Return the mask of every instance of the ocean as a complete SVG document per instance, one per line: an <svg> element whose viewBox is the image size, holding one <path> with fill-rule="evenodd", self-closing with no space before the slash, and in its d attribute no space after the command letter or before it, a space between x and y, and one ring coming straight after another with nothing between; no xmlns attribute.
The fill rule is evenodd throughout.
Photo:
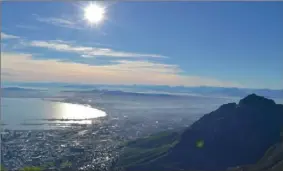
<svg viewBox="0 0 283 171"><path fill-rule="evenodd" d="M55 127L65 126L71 124L75 123L82 124L92 124L90 118L96 118L106 116L106 114L104 111L93 108L89 106L77 104L66 103L49 101L36 98L1 98L1 117L4 128L11 129L17 129L21 130L32 129L51 129ZM54 119L51 122L50 119Z"/></svg>

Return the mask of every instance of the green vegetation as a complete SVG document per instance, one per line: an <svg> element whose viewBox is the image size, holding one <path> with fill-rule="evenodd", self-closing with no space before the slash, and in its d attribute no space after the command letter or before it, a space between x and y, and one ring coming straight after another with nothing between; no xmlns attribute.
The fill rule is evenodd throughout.
<svg viewBox="0 0 283 171"><path fill-rule="evenodd" d="M131 141L126 144L128 146L126 147L137 148L154 148L159 147L163 145L166 145L171 144L178 140L179 134L175 132L169 132L163 131L165 132L162 132L152 135L148 137L142 138L132 141Z"/></svg>
<svg viewBox="0 0 283 171"><path fill-rule="evenodd" d="M72 163L68 161L63 162L60 166L62 168L70 168L72 165Z"/></svg>
<svg viewBox="0 0 283 171"><path fill-rule="evenodd" d="M42 166L44 168L46 168L51 167L56 165L52 162L49 162L47 163Z"/></svg>
<svg viewBox="0 0 283 171"><path fill-rule="evenodd" d="M22 171L43 171L43 169L39 167L31 166L33 167L25 167L20 170Z"/></svg>
<svg viewBox="0 0 283 171"><path fill-rule="evenodd" d="M175 132L160 132L162 133L155 134L148 137L139 139L126 143L126 147L119 160L117 164L118 167L129 167L139 165L145 165L165 155L168 151L169 150L178 143L179 138L179 134Z"/></svg>
<svg viewBox="0 0 283 171"><path fill-rule="evenodd" d="M5 167L1 165L0 170L1 171L7 171L7 169L3 168Z"/></svg>

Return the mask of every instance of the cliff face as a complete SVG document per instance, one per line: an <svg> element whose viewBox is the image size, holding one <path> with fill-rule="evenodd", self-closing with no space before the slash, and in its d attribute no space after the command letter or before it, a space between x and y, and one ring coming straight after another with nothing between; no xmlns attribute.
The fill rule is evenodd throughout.
<svg viewBox="0 0 283 171"><path fill-rule="evenodd" d="M227 171L282 171L283 169L283 142L282 140L278 143L277 143L269 148L266 152L264 156L255 164L243 166L236 167L228 169Z"/></svg>

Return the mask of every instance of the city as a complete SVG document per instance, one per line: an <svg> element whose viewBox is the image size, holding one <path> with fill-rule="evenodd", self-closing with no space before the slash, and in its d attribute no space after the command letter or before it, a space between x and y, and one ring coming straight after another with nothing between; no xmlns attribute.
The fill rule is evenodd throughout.
<svg viewBox="0 0 283 171"><path fill-rule="evenodd" d="M78 170L86 170L90 169L109 170L118 158L123 149L123 144L128 141L147 136L160 131L185 128L190 123L189 119L174 117L174 119L165 118L161 119L156 116L149 116L141 118L141 116L126 116L119 113L118 114L113 111L105 117L96 118L92 120L92 124L73 124L67 125L56 123L61 128L46 130L12 130L4 129L2 136L2 156L3 166L10 170L18 170L26 166L38 166L50 170L66 168L70 168ZM63 99L59 101L82 104L86 105L87 101L91 105L97 107L97 104L94 104L92 98L75 97ZM44 123L46 124L55 125L50 120L50 123Z"/></svg>

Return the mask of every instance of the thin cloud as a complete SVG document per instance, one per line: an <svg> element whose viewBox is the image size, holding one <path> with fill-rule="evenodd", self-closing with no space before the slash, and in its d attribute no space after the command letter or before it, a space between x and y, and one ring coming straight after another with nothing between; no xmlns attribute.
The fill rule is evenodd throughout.
<svg viewBox="0 0 283 171"><path fill-rule="evenodd" d="M135 84L166 85L179 86L177 85L190 86L198 86L202 85L209 86L214 86L233 87L238 85L233 83L220 81L215 79L192 76L185 76L180 74L177 66L173 65L154 63L147 61L116 61L116 63L112 64L93 66L85 64L69 62L64 62L51 59L34 59L32 54L1 52L2 62L2 67L3 71L9 71L9 74L2 74L2 79L6 81L43 82L47 81L54 82L79 83L106 84Z"/></svg>
<svg viewBox="0 0 283 171"><path fill-rule="evenodd" d="M97 57L101 56L110 57L131 58L130 57L140 58L144 57L159 58L165 58L167 57L162 55L156 54L150 54L144 53L128 52L115 50L108 48L93 47L85 46L81 46L73 45L72 43L60 40L55 40L57 41L32 41L27 44L30 46L42 48L45 48L58 51L65 52L77 53L78 54L82 57L87 57L85 58L93 57Z"/></svg>
<svg viewBox="0 0 283 171"><path fill-rule="evenodd" d="M25 25L19 24L15 26L18 28L30 30L38 30L39 28L35 26L27 25Z"/></svg>
<svg viewBox="0 0 283 171"><path fill-rule="evenodd" d="M44 18L39 16L35 14L33 15L37 17L36 18L37 21L49 24L61 27L75 29L81 30L84 29L83 27L79 26L80 25L76 22L65 18L58 18L60 17L56 18L54 17Z"/></svg>
<svg viewBox="0 0 283 171"><path fill-rule="evenodd" d="M18 39L21 37L13 35L9 34L8 34L1 32L1 39Z"/></svg>
<svg viewBox="0 0 283 171"><path fill-rule="evenodd" d="M18 36L8 34L4 33L1 32L1 38L4 39L19 39L18 45L21 47L24 46L28 46L40 48L44 48L61 52L75 53L84 58L102 57L108 57L129 58L167 58L166 56L158 54L144 53L131 52L115 50L110 48L94 47L87 46L75 45L73 41L55 40L48 41L36 40L30 41L22 39ZM17 45L12 45L15 46Z"/></svg>
<svg viewBox="0 0 283 171"><path fill-rule="evenodd" d="M119 65L120 69L120 70L131 71L137 70L144 71L157 72L167 74L177 74L183 71L176 65L168 64L158 63L147 61L138 61L120 60L115 60L117 61L112 61L112 63L115 63Z"/></svg>

